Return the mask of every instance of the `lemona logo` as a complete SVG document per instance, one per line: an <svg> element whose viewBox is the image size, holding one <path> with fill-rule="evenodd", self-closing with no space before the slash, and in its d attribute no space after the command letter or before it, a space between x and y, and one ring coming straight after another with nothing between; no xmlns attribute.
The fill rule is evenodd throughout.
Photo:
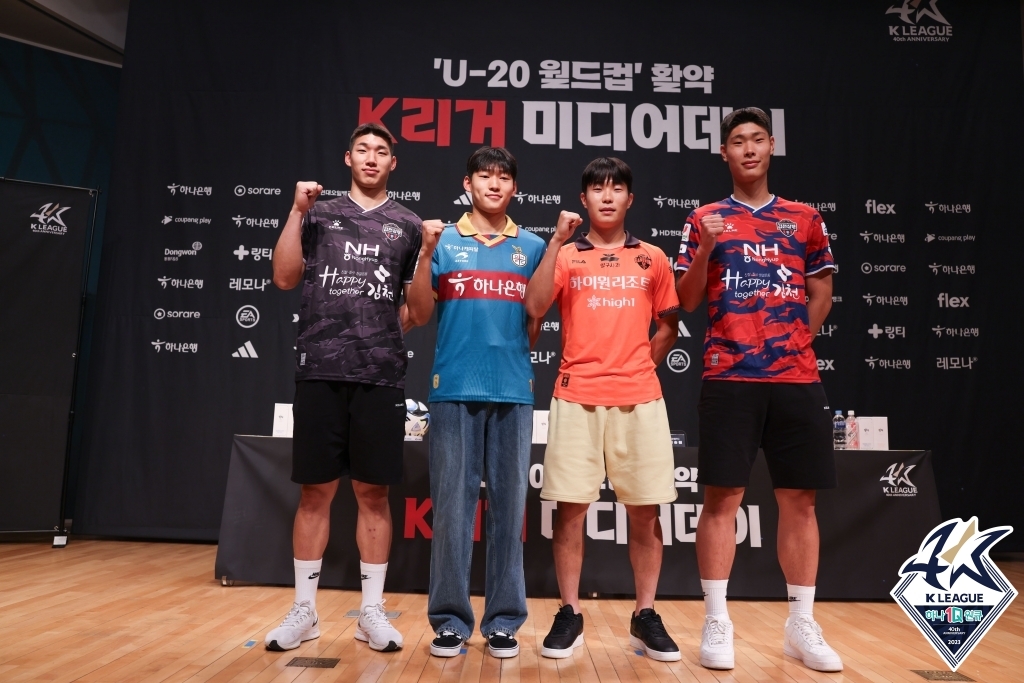
<svg viewBox="0 0 1024 683"><path fill-rule="evenodd" d="M1012 527L1002 526L979 531L976 516L966 521L956 518L942 523L927 534L917 553L905 562L899 573L902 578L891 592L892 596L950 668L956 671L1018 594L989 556L989 551L997 542L1012 532Z"/></svg>
<svg viewBox="0 0 1024 683"><path fill-rule="evenodd" d="M891 5L886 11L886 15L894 15L899 19L899 23L889 24L889 35L894 42L948 42L954 33L951 24L943 15L937 6L939 0L904 0L899 4Z"/></svg>

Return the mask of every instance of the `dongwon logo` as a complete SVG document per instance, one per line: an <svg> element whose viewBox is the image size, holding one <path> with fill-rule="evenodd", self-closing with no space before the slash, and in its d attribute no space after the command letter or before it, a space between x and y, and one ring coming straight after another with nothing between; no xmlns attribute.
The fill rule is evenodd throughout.
<svg viewBox="0 0 1024 683"><path fill-rule="evenodd" d="M998 541L1012 532L1012 527L1002 526L979 531L976 516L966 521L956 518L942 523L927 534L917 554L908 559L900 570L901 579L890 594L950 668L954 671L962 664L999 617L1016 597L1017 592L989 557L989 551Z"/></svg>

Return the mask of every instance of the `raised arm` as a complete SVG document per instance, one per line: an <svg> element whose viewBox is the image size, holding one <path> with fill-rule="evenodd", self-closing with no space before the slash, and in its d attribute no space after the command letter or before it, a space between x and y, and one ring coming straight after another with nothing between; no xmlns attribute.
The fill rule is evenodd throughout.
<svg viewBox="0 0 1024 683"><path fill-rule="evenodd" d="M543 319L554 298L554 280L555 268L558 252L574 231L582 223L582 219L577 213L562 211L558 219L555 230L540 264L528 283L525 298L525 303L528 316L539 321Z"/></svg>
<svg viewBox="0 0 1024 683"><path fill-rule="evenodd" d="M432 258L438 242L444 229L444 223L439 220L427 220L422 225L422 240L414 276L412 282L409 286L406 295L407 318L410 326L418 326L426 324L433 312L435 302L432 286Z"/></svg>
<svg viewBox="0 0 1024 683"><path fill-rule="evenodd" d="M273 253L272 263L274 284L281 289L289 290L295 287L301 282L304 268L301 239L303 219L322 191L322 186L313 181L303 181L297 183L292 207Z"/></svg>
<svg viewBox="0 0 1024 683"><path fill-rule="evenodd" d="M715 246L718 237L724 230L724 220L719 214L710 214L701 218L701 231L699 245L694 254L689 267L677 281L676 286L680 304L685 311L692 312L697 308L704 298L707 288L707 271L709 258Z"/></svg>

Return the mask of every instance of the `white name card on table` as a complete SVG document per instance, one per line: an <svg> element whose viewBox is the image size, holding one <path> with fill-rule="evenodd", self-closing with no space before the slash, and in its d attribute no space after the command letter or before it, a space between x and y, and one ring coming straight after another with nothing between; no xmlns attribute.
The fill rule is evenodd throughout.
<svg viewBox="0 0 1024 683"><path fill-rule="evenodd" d="M549 419L549 410L533 410L533 433L532 444L547 444L547 439Z"/></svg>
<svg viewBox="0 0 1024 683"><path fill-rule="evenodd" d="M293 434L293 421L292 404L275 403L272 437L280 437L291 438Z"/></svg>
<svg viewBox="0 0 1024 683"><path fill-rule="evenodd" d="M889 450L888 423L887 417L871 417L872 424L873 444L874 450Z"/></svg>
<svg viewBox="0 0 1024 683"><path fill-rule="evenodd" d="M875 450L874 437L875 433L874 426L874 418L863 416L857 417L857 423L859 438L859 450Z"/></svg>

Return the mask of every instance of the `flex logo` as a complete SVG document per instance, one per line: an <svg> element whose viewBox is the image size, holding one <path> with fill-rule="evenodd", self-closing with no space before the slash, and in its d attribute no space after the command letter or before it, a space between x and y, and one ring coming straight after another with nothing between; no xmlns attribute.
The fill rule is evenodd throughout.
<svg viewBox="0 0 1024 683"><path fill-rule="evenodd" d="M965 308L969 307L969 297L950 296L947 292L942 292L937 297L938 304L940 308Z"/></svg>
<svg viewBox="0 0 1024 683"><path fill-rule="evenodd" d="M966 521L956 518L942 523L927 534L917 553L905 562L899 573L902 578L891 592L892 596L953 672L961 665L1000 616L1017 596L1017 592L989 557L989 551L997 542L1012 532L1012 527L1004 526L979 531L976 516Z"/></svg>
<svg viewBox="0 0 1024 683"><path fill-rule="evenodd" d="M896 214L896 208L895 203L889 204L877 202L875 199L868 199L865 205L867 214L887 214L892 215Z"/></svg>

